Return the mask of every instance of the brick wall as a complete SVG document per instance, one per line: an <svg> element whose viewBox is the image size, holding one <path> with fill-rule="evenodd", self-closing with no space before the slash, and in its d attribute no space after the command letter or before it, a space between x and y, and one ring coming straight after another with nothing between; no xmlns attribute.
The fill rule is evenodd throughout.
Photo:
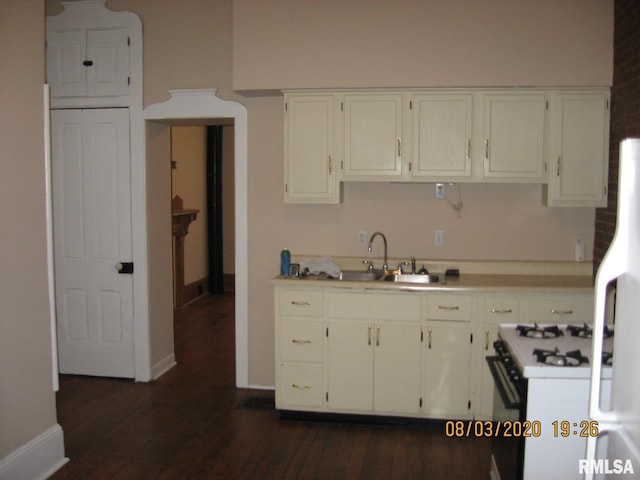
<svg viewBox="0 0 640 480"><path fill-rule="evenodd" d="M616 220L619 149L619 142L628 137L640 137L640 0L615 0L614 41L614 75L611 96L611 116L608 203L607 208L597 209L596 214L594 249L594 270L598 267L611 242L614 233Z"/></svg>

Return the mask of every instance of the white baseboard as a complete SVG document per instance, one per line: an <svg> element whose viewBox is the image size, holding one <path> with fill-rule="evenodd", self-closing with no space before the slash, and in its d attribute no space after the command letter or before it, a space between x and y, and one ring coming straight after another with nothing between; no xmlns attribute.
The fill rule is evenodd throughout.
<svg viewBox="0 0 640 480"><path fill-rule="evenodd" d="M152 366L152 379L154 380L158 378L164 374L176 365L175 355L176 354L172 353L166 357Z"/></svg>
<svg viewBox="0 0 640 480"><path fill-rule="evenodd" d="M70 460L64 456L64 446L63 431L59 424L56 424L0 460L0 480L45 480Z"/></svg>

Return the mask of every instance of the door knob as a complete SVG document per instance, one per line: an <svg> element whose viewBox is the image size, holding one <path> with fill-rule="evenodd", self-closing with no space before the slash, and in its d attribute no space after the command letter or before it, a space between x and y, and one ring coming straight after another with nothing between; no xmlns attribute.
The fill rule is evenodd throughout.
<svg viewBox="0 0 640 480"><path fill-rule="evenodd" d="M132 262L120 262L116 264L116 270L121 274L133 274L134 270L134 263Z"/></svg>

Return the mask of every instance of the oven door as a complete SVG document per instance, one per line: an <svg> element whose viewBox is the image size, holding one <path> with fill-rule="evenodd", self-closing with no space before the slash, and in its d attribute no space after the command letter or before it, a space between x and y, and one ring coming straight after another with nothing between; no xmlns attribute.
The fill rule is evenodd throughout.
<svg viewBox="0 0 640 480"><path fill-rule="evenodd" d="M522 380L517 386L512 380L502 359L498 356L490 356L486 359L494 381L494 401L493 418L494 422L517 421L524 421L526 414L526 381ZM519 437L507 437L499 436L492 438L491 478L495 480L508 480L512 479L521 480L523 475L524 455L524 439Z"/></svg>

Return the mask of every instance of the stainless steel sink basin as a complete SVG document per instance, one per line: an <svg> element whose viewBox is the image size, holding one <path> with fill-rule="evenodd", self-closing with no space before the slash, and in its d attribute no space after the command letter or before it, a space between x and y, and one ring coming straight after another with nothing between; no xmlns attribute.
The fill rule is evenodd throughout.
<svg viewBox="0 0 640 480"><path fill-rule="evenodd" d="M445 283L444 276L434 275L429 274L425 275L419 274L404 274L400 273L386 279L396 282L409 283L426 284L441 283L439 284Z"/></svg>
<svg viewBox="0 0 640 480"><path fill-rule="evenodd" d="M380 280L383 276L383 272L377 271L363 271L349 270L345 270L341 272L339 280L346 281L373 281Z"/></svg>

